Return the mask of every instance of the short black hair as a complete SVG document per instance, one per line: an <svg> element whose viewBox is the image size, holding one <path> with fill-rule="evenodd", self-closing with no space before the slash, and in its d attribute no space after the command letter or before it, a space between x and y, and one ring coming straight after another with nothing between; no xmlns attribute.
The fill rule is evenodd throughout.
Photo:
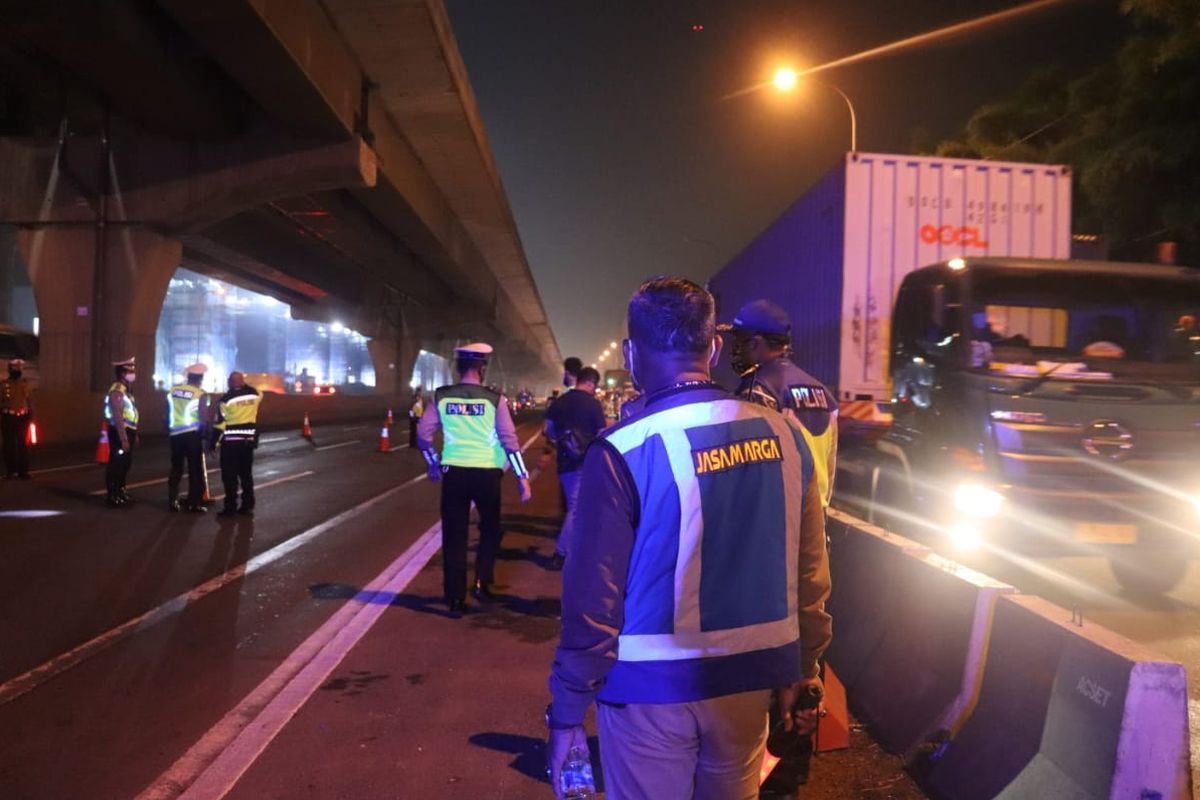
<svg viewBox="0 0 1200 800"><path fill-rule="evenodd" d="M658 353L673 353L693 355L705 354L711 346L716 332L714 298L706 289L687 279L663 276L645 281L632 296L628 309L628 324L630 337L639 348Z"/></svg>
<svg viewBox="0 0 1200 800"><path fill-rule="evenodd" d="M579 357L567 357L563 363L563 368L564 372L577 378L584 365Z"/></svg>
<svg viewBox="0 0 1200 800"><path fill-rule="evenodd" d="M579 370L577 377L577 383L594 383L598 385L600 381L600 375L597 369L590 367L585 367Z"/></svg>
<svg viewBox="0 0 1200 800"><path fill-rule="evenodd" d="M465 358L456 358L456 371L461 375L468 371L479 371L482 375L487 366L487 359L482 359L469 357Z"/></svg>

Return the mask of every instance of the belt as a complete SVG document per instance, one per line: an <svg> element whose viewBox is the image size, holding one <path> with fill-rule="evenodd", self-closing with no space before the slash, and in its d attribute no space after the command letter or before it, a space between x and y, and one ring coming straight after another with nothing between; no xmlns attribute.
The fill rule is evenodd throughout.
<svg viewBox="0 0 1200 800"><path fill-rule="evenodd" d="M24 416L29 413L29 409L21 409L17 410L11 409L0 409L0 413L7 415L18 416Z"/></svg>

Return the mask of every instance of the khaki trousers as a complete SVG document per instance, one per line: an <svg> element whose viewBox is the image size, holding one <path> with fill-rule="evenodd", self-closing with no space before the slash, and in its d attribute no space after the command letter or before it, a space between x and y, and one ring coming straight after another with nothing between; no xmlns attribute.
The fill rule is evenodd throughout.
<svg viewBox="0 0 1200 800"><path fill-rule="evenodd" d="M766 742L770 691L762 690L685 703L661 704L597 705L604 783L608 800L757 800L759 775Z"/></svg>

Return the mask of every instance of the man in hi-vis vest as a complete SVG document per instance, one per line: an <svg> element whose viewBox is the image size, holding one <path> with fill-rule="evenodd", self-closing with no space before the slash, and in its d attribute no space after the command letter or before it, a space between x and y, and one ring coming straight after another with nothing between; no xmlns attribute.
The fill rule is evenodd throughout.
<svg viewBox="0 0 1200 800"><path fill-rule="evenodd" d="M168 479L168 509L173 512L184 510L195 513L203 513L207 511L203 503L207 478L203 464L203 441L205 422L209 419L208 396L200 386L208 367L201 362L185 368L185 382L171 386L167 396L167 418L170 441L170 469ZM188 475L188 492L186 502L180 503L179 490L185 463Z"/></svg>
<svg viewBox="0 0 1200 800"><path fill-rule="evenodd" d="M242 372L234 371L228 377L229 391L221 396L218 407L217 426L221 432L220 449L220 465L225 496L223 509L217 516L228 517L235 515L253 516L255 504L253 477L253 456L258 444L257 416L263 395L246 383ZM238 501L239 483L241 491L240 507Z"/></svg>
<svg viewBox="0 0 1200 800"><path fill-rule="evenodd" d="M469 515L472 501L478 510L480 537L475 564L474 598L481 601L491 600L494 566L502 535L500 523L501 487L504 466L510 464L518 481L522 503L532 499L529 478L507 400L502 395L482 385L492 347L480 342L455 349L456 366L461 382L436 389L432 403L427 405L418 425L418 445L428 462L430 480L443 482L441 501L444 585L444 595L451 614L458 615L465 611ZM434 435L441 430L444 444L440 458L433 444Z"/></svg>
<svg viewBox="0 0 1200 800"><path fill-rule="evenodd" d="M583 721L589 706L596 700L606 790L610 800L756 799L772 689L778 690L786 730L812 727L820 710L796 711L801 695L821 689L817 663L831 640L831 620L823 609L830 587L821 495L805 435L795 420L732 396L709 379L719 353L712 296L700 286L679 278L659 278L644 283L629 302L625 359L635 385L646 398L639 412L601 433L584 456L570 552L563 574L561 636L550 678L548 765L554 787L569 750L587 746Z"/></svg>

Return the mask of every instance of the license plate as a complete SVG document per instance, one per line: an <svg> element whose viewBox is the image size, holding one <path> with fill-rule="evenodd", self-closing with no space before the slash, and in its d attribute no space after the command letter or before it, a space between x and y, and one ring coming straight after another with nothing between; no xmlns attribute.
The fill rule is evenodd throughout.
<svg viewBox="0 0 1200 800"><path fill-rule="evenodd" d="M1136 544L1138 539L1138 530L1136 525L1128 524L1088 523L1076 523L1074 533L1074 537L1076 541L1087 543L1104 544Z"/></svg>

